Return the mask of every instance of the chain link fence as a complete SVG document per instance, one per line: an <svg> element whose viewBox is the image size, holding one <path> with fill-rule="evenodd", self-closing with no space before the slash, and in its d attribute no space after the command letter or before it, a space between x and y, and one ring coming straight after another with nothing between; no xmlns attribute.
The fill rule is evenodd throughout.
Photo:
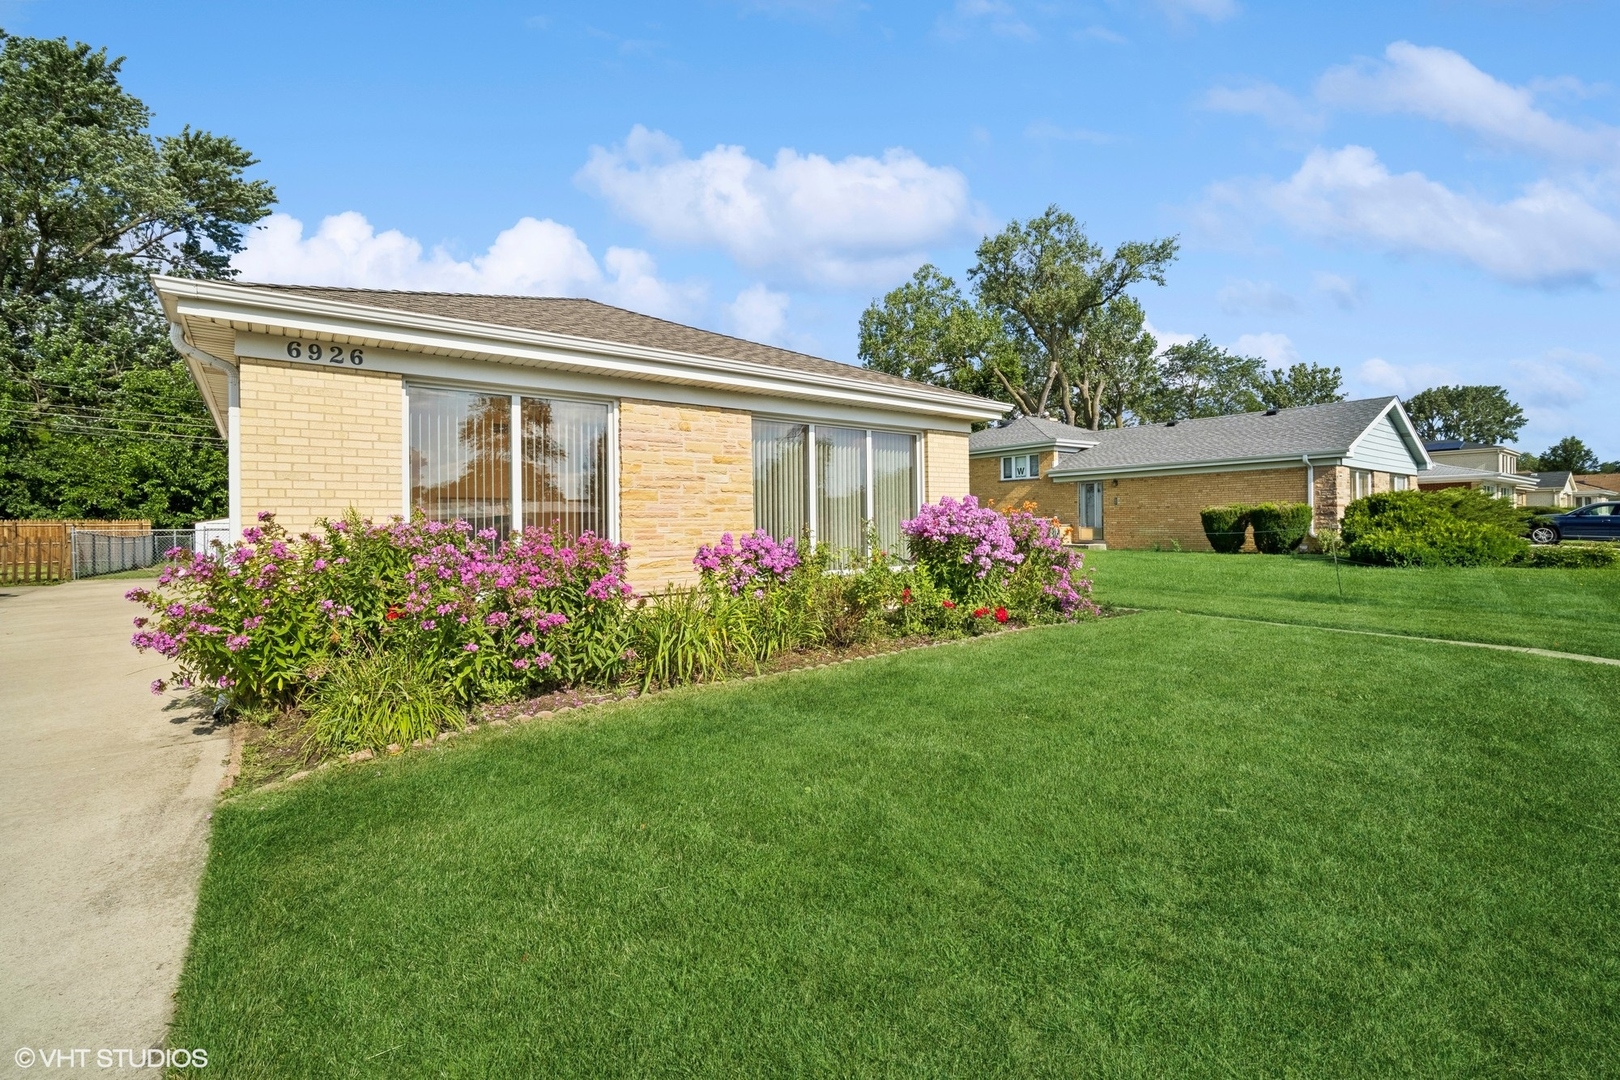
<svg viewBox="0 0 1620 1080"><path fill-rule="evenodd" d="M79 578L98 576L157 566L166 560L168 551L178 548L188 553L198 550L199 544L207 534L195 529L156 529L136 535L125 535L74 528L70 536L72 567L72 577Z"/></svg>

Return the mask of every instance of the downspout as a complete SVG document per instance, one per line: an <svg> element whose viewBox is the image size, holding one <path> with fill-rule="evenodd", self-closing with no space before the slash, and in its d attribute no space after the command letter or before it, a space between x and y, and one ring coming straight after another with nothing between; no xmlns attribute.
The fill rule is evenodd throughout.
<svg viewBox="0 0 1620 1080"><path fill-rule="evenodd" d="M1307 473L1307 493L1306 502L1311 511L1309 533L1313 538L1317 534L1314 493L1314 467L1308 455L1302 455L1302 459L1306 467Z"/></svg>
<svg viewBox="0 0 1620 1080"><path fill-rule="evenodd" d="M223 372L227 376L228 396L227 429L226 433L228 453L228 524L230 540L240 539L242 526L241 493L240 398L239 372L236 367L196 348L184 340L183 332L178 324L171 323L169 337L176 350L187 359Z"/></svg>

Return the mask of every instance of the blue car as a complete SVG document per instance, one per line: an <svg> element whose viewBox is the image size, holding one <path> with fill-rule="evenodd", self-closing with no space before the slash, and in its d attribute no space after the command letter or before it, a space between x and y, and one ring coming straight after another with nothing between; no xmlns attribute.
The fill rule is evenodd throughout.
<svg viewBox="0 0 1620 1080"><path fill-rule="evenodd" d="M1620 540L1620 501L1596 503L1537 522L1529 533L1530 540L1537 544L1554 544L1564 539L1597 540Z"/></svg>

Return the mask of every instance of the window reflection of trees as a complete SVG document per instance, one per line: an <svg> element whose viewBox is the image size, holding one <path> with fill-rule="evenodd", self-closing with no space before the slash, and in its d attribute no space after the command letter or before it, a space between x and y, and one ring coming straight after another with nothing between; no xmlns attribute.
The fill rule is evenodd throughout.
<svg viewBox="0 0 1620 1080"><path fill-rule="evenodd" d="M523 518L525 526L543 526L563 535L575 536L587 531L607 536L608 406L596 403L524 398L521 405L522 439Z"/></svg>
<svg viewBox="0 0 1620 1080"><path fill-rule="evenodd" d="M412 389L410 396L410 436L411 506L434 520L449 521L464 519L476 529L494 528L505 535L511 524L510 400L508 396L437 390Z"/></svg>

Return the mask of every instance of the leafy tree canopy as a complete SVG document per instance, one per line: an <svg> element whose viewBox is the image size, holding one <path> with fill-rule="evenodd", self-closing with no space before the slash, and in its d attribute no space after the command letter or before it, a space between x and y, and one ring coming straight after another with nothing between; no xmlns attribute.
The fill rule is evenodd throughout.
<svg viewBox="0 0 1620 1080"><path fill-rule="evenodd" d="M1455 385L1430 388L1413 395L1404 403L1407 411L1422 438L1426 440L1452 439L1491 444L1514 442L1527 420L1520 407L1509 399L1505 390L1501 386Z"/></svg>
<svg viewBox="0 0 1620 1080"><path fill-rule="evenodd" d="M859 325L859 354L863 363L872 369L973 394L1006 400L1007 388L1020 378L1020 359L1000 320L974 301L963 297L954 281L930 264L918 269L911 280L893 290L863 311Z"/></svg>
<svg viewBox="0 0 1620 1080"><path fill-rule="evenodd" d="M1329 403L1344 400L1340 368L1297 362L1285 370L1271 370L1262 382L1258 392L1261 399L1268 408L1292 408Z"/></svg>
<svg viewBox="0 0 1620 1080"><path fill-rule="evenodd" d="M1536 467L1530 471L1553 472L1595 473L1600 471L1602 465L1593 451L1579 438L1569 435L1553 445L1539 455L1535 455Z"/></svg>
<svg viewBox="0 0 1620 1080"><path fill-rule="evenodd" d="M122 61L82 43L12 36L0 31L0 330L0 517L150 517L160 524L180 524L224 512L224 448L168 338L146 277L153 272L199 277L225 277L247 227L267 214L275 196L267 182L244 178L254 159L230 138L185 128L175 135L151 135L149 109L118 83Z"/></svg>

